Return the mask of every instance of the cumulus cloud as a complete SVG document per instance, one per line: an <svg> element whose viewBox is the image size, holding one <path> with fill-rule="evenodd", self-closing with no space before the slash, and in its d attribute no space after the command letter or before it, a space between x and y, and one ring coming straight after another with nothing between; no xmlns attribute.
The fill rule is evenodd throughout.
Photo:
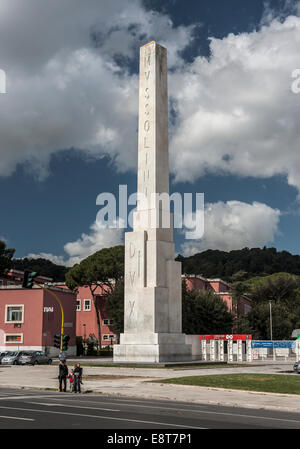
<svg viewBox="0 0 300 449"><path fill-rule="evenodd" d="M255 202L251 204L238 201L227 201L207 204L204 213L204 234L202 238L198 240L190 240L185 242L181 247L181 251L186 257L208 249L217 249L227 251L249 247L260 247L273 241L278 232L278 227L280 216L280 210L272 208L263 203Z"/></svg>
<svg viewBox="0 0 300 449"><path fill-rule="evenodd" d="M280 174L285 175L289 184L300 190L300 139L298 121L300 114L300 96L293 93L291 89L293 71L300 66L300 17L290 15L284 19L269 18L261 28L250 33L230 34L222 39L210 38L210 58L198 57L189 65L173 73L170 79L170 90L177 119L172 129L171 150L172 169L177 181L195 180L206 173L223 173L240 176L269 177Z"/></svg>
<svg viewBox="0 0 300 449"><path fill-rule="evenodd" d="M76 148L89 156L100 157L107 154L114 161L118 170L124 171L136 167L138 91L138 79L125 68L138 54L139 46L155 38L169 48L169 66L181 66L180 53L190 42L194 26L174 27L169 17L144 9L141 0L115 0L111 3L104 0L53 0L46 2L31 0L24 2L17 0L0 0L0 41L1 69L5 70L7 77L7 94L1 97L0 112L0 176L8 176L13 173L18 163L27 163L41 180L48 175L49 160L54 152L65 149Z"/></svg>
<svg viewBox="0 0 300 449"><path fill-rule="evenodd" d="M30 253L25 257L32 258L44 258L49 260L56 264L71 267L75 264L80 262L87 257L102 249L124 244L124 228L116 222L116 228L101 227L94 223L90 226L90 231L88 234L84 233L75 241L66 243L64 246L65 255L59 255L59 256L48 253L42 252L38 254Z"/></svg>
<svg viewBox="0 0 300 449"><path fill-rule="evenodd" d="M192 41L196 25L175 27L167 15L145 10L141 0L116 0L109 2L102 0L52 0L46 3L39 0L2 0L0 6L0 63L7 75L7 94L1 97L0 112L0 176L9 176L19 163L28 163L41 180L48 175L49 162L53 153L63 149L75 148L81 150L82 154L98 158L108 154L120 172L136 168L138 93L138 77L126 69L138 54L138 47L153 38L167 47L169 67L169 91L173 109L170 145L171 167L177 181L193 181L206 173L224 173L241 176L268 177L280 174L285 175L290 185L300 188L300 161L298 123L300 112L300 96L291 92L292 72L300 66L300 2L285 2L284 8L276 11L267 6L259 28L253 32L229 35L221 39L210 37L211 56L207 58L199 56L190 64L185 64L180 54Z"/></svg>

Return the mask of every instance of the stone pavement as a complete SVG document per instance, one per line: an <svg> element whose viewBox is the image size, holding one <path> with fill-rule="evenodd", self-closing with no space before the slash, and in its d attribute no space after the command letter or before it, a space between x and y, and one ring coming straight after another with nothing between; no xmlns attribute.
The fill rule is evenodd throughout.
<svg viewBox="0 0 300 449"><path fill-rule="evenodd" d="M293 363L281 363L254 365L243 367L199 369L193 368L189 369L145 368L106 367L95 366L83 367L85 377L82 387L82 392L125 397L130 397L139 400L146 399L173 400L194 403L280 410L295 412L300 412L300 397L296 395L251 392L202 387L155 383L150 381L161 379L176 377L226 373L263 373L297 375L292 372ZM0 366L0 387L32 389L57 389L58 382L57 378L58 372L58 365L44 366ZM74 365L68 361L69 369Z"/></svg>

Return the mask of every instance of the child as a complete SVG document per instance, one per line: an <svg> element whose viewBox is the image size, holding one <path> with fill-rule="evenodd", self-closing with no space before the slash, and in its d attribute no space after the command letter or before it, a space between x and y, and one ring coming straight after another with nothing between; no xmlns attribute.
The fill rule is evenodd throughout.
<svg viewBox="0 0 300 449"><path fill-rule="evenodd" d="M70 391L73 392L74 390L74 371L72 368L71 372L68 377L70 384Z"/></svg>

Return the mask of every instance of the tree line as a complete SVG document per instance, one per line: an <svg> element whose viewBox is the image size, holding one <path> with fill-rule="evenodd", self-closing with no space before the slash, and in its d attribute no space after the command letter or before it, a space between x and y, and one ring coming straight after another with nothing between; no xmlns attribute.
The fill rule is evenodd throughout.
<svg viewBox="0 0 300 449"><path fill-rule="evenodd" d="M220 277L226 281L233 282L236 280L242 280L249 279L255 276L264 276L280 272L286 272L291 274L300 275L300 256L292 254L286 251L277 251L276 248L268 248L264 247L263 249L258 248L235 250L227 252L216 250L208 250L189 257L178 255L176 259L182 262L182 272L188 274L194 274L201 275L208 278L215 277Z"/></svg>
<svg viewBox="0 0 300 449"><path fill-rule="evenodd" d="M187 290L184 282L182 286L182 332L188 334L251 333L254 339L269 339L271 334L270 323L270 303L272 311L272 329L273 339L290 339L293 329L300 328L300 270L298 274L298 264L299 256L293 256L285 251L278 252L273 248L259 250L246 248L243 250L226 253L218 251L207 251L188 258L177 257L182 261L184 273L200 274L206 277L223 277L230 283L233 301L233 310L231 314L222 299L211 291ZM101 343L100 313L97 298L97 287L105 284L107 293L106 309L108 315L113 322L112 331L118 335L124 331L124 246L103 249L88 257L71 268L60 271L60 267L44 259L20 259L16 269L31 269L51 278L52 273L55 281L65 281L67 286L74 290L81 286L86 286L90 288L97 314L98 339ZM14 250L6 248L5 243L0 241L0 275L10 268L15 268ZM252 310L244 317L241 312L243 294L252 300ZM228 263L230 267L227 271L227 277L222 274ZM237 254L243 255L239 263L236 258ZM52 268L51 272L45 271L47 266ZM197 260L201 260L199 267L195 265ZM283 272L287 267L291 272ZM266 273L272 271L278 269L276 273ZM186 268L190 262L190 271ZM215 272L212 267L219 267ZM57 273L54 267L58 267Z"/></svg>

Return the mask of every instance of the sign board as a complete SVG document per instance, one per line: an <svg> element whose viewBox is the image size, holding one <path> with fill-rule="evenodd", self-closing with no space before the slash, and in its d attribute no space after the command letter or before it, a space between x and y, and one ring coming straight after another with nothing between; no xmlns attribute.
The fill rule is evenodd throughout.
<svg viewBox="0 0 300 449"><path fill-rule="evenodd" d="M61 361L65 361L67 358L67 353L65 352L60 352L58 356L59 360Z"/></svg>
<svg viewBox="0 0 300 449"><path fill-rule="evenodd" d="M219 335L213 334L215 335L200 335L200 340L204 340L208 341L213 340L234 341L243 340L241 341L252 340L252 335L250 334L223 334Z"/></svg>
<svg viewBox="0 0 300 449"><path fill-rule="evenodd" d="M295 341L252 341L252 348L294 348L295 346Z"/></svg>

